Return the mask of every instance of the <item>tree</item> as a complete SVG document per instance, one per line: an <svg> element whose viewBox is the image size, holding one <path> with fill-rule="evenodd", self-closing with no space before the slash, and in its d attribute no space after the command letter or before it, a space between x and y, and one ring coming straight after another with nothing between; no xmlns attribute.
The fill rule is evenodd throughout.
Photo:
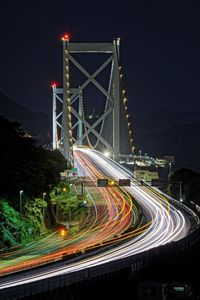
<svg viewBox="0 0 200 300"><path fill-rule="evenodd" d="M182 193L183 197L186 204L189 204L191 200L192 201L200 204L200 174L190 169L185 168L181 168L183 169L176 170L170 174L169 179L169 185L170 195L176 199L179 199L180 195L180 183L181 181Z"/></svg>
<svg viewBox="0 0 200 300"><path fill-rule="evenodd" d="M13 201L12 205L16 208L20 206L18 205L19 191L22 189L28 198L41 196L45 192L50 190L50 186L56 185L59 181L60 176L60 172L66 168L67 162L60 152L47 150L38 145L38 142L32 138L22 129L21 125L15 122L11 122L0 116L0 134L1 138L0 149L0 168L1 172L0 177L0 191L1 195L10 201Z"/></svg>

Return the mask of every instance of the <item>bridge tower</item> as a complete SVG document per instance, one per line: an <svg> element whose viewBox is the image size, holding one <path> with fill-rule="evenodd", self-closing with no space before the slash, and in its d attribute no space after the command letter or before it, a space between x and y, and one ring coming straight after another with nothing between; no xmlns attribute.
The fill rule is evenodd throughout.
<svg viewBox="0 0 200 300"><path fill-rule="evenodd" d="M113 40L113 43L70 43L68 35L64 35L62 39L63 43L63 87L59 88L54 84L52 85L53 93L53 149L59 149L68 160L72 162L73 156L73 145L81 145L84 139L88 137L90 133L94 134L95 138L103 144L105 148L111 152L114 159L118 161L120 154L120 100L121 96L120 83L120 39L118 38ZM106 99L106 103L104 111L91 126L84 116L83 95L84 90L89 84L93 84L103 95ZM96 71L91 75L77 60L74 53L82 54L86 53L107 54L106 59ZM80 86L73 88L70 87L70 68L72 64L87 78ZM101 124L103 126L105 119L110 115L112 119L112 140L110 141L106 140L96 128ZM96 78L110 64L109 82L108 89L106 89L98 82ZM76 101L78 101L78 110L75 106Z"/></svg>

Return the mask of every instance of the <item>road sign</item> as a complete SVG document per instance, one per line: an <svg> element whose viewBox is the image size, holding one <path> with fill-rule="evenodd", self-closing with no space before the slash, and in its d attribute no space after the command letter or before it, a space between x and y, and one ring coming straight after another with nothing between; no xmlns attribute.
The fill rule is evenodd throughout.
<svg viewBox="0 0 200 300"><path fill-rule="evenodd" d="M75 167L71 168L71 173L77 173L78 172L77 168L73 168Z"/></svg>
<svg viewBox="0 0 200 300"><path fill-rule="evenodd" d="M108 187L108 179L98 179L97 182L97 186L100 187Z"/></svg>
<svg viewBox="0 0 200 300"><path fill-rule="evenodd" d="M130 179L119 179L119 186L130 186L131 184Z"/></svg>
<svg viewBox="0 0 200 300"><path fill-rule="evenodd" d="M153 179L152 178L151 183L152 186L163 187L167 181L162 180L158 179Z"/></svg>

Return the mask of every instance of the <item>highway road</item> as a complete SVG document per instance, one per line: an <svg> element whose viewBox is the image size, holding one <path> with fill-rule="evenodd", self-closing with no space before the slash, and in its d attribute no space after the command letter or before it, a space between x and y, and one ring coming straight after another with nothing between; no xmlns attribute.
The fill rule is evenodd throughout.
<svg viewBox="0 0 200 300"><path fill-rule="evenodd" d="M155 192L151 187L139 186L137 182L133 179L131 171L124 168L112 160L104 156L98 152L94 150L86 149L78 150L78 154L84 156L84 159L89 159L92 165L93 164L107 176L116 180L128 178L132 179L131 187L126 187L126 189L138 202L141 206L146 217L148 222L151 222L151 226L149 227L148 231L152 231L154 244L155 243L155 237L157 241L155 245L160 245L183 238L189 231L190 227L190 223L187 217L180 210L169 204L166 198L160 194Z"/></svg>
<svg viewBox="0 0 200 300"><path fill-rule="evenodd" d="M92 180L95 180L97 176L105 176L117 180L121 178L131 178L132 182L131 186L126 188L124 192L126 191L134 197L140 205L146 217L146 224L141 227L139 231L135 230L128 234L122 234L119 238L124 239L124 243L116 244L114 247L101 253L72 263L60 265L53 268L35 272L33 271L18 277L14 276L0 280L0 289L2 289L35 281L72 272L76 272L85 268L91 267L95 265L103 264L142 252L154 247L168 243L172 241L176 241L187 235L190 229L190 221L186 214L176 207L169 203L165 197L149 187L138 185L132 177L131 172L98 152L88 149L75 150L75 157L78 168L87 168L87 175L92 177ZM115 241L116 234L124 231L136 217L130 213L131 203L127 202L128 194L126 200L120 200L121 194L115 194L117 189L113 192L108 188L98 188L106 195L107 201L107 209L106 222L103 222L104 229L95 231L94 239L92 241L95 247L95 242L96 236L105 237L107 242L113 237L113 241ZM86 247L85 242L82 247ZM118 208L120 202L120 210ZM109 196L107 195L109 189Z"/></svg>
<svg viewBox="0 0 200 300"><path fill-rule="evenodd" d="M87 248L95 248L100 244L113 242L113 238L120 235L136 222L138 217L138 213L137 209L132 203L130 196L125 191L123 192L116 187L105 189L99 189L95 186L87 187L88 197L87 203L89 207L85 221L80 225L80 229L77 234L67 236L66 239L62 239L57 232L48 236L40 241L31 243L24 248L18 250L3 254L0 257L0 275L2 276L9 273L13 273L17 271L48 263L57 260L62 259L62 254L67 255L82 251ZM95 166L91 166L85 170L86 174L95 182L97 177L102 175Z"/></svg>

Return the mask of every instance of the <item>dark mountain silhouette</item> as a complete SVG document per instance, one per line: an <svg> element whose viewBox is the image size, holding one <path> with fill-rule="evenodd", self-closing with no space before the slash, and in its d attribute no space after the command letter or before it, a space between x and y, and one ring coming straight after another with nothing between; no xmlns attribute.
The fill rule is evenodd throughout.
<svg viewBox="0 0 200 300"><path fill-rule="evenodd" d="M140 114L135 114L134 117L133 123L135 132L141 134L148 133L154 133L163 131L173 127L185 124L188 124L196 122L200 122L200 112L179 112L167 110L158 110L150 113Z"/></svg>
<svg viewBox="0 0 200 300"><path fill-rule="evenodd" d="M155 133L143 134L136 134L136 142L137 148L155 157L167 155L174 155L176 162L176 168L183 167L189 167L200 171L200 122L194 122L196 123L191 123L179 125L163 131Z"/></svg>
<svg viewBox="0 0 200 300"><path fill-rule="evenodd" d="M167 110L160 110L149 113L135 115L133 125L134 123L135 143L137 148L137 152L141 149L143 153L146 153L155 157L167 155L174 155L176 162L176 168L183 167L189 167L200 171L200 155L199 157L200 149L200 112L178 112Z"/></svg>
<svg viewBox="0 0 200 300"><path fill-rule="evenodd" d="M0 115L1 115L8 119L12 121L17 121L22 124L23 127L33 136L37 138L41 141L42 144L47 144L51 143L51 116L47 114L43 113L34 112L30 110L19 104L15 101L9 97L0 92Z"/></svg>
<svg viewBox="0 0 200 300"><path fill-rule="evenodd" d="M141 149L143 153L146 153L155 157L167 155L174 155L176 160L176 167L189 167L200 171L200 112L175 112L168 110L164 110L143 114L135 115L133 123L134 127L134 138L137 149L137 153ZM51 131L51 116L47 114L43 113L34 112L18 104L17 102L1 93L0 94L0 114L11 120L20 122L26 130L34 136L40 139L43 144L50 144L52 139Z"/></svg>

